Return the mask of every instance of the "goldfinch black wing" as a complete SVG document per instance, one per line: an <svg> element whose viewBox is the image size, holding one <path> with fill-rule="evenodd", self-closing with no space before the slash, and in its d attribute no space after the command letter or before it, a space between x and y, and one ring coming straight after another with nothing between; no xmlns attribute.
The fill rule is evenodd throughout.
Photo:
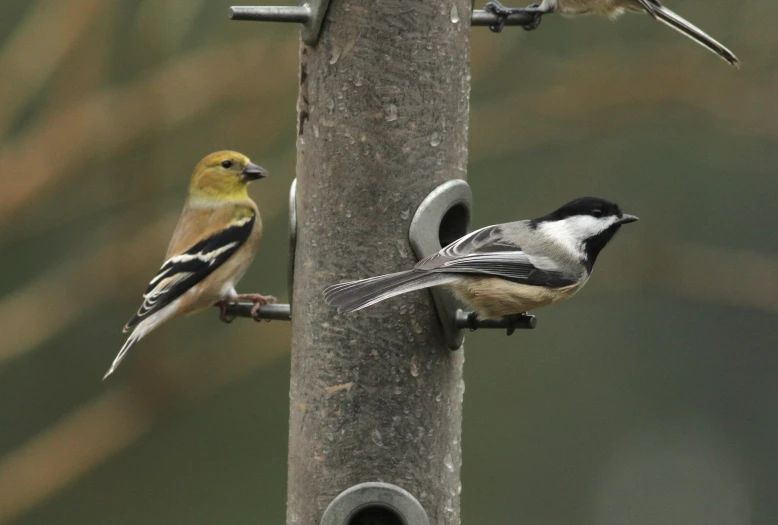
<svg viewBox="0 0 778 525"><path fill-rule="evenodd" d="M172 256L164 262L158 273L151 281L143 296L144 300L138 311L122 330L127 332L154 313L160 310L181 296L187 291L202 281L217 269L243 245L252 233L256 218L253 214L231 223L225 228L200 241L182 253Z"/></svg>

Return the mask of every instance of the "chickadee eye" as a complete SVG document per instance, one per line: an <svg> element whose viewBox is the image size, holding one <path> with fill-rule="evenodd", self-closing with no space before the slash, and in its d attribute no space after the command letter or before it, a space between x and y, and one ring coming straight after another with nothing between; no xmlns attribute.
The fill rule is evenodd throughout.
<svg viewBox="0 0 778 525"><path fill-rule="evenodd" d="M231 160L224 160L223 162L222 160L221 166L227 169L231 168L233 163L232 162Z"/></svg>
<svg viewBox="0 0 778 525"><path fill-rule="evenodd" d="M591 215L597 218L598 218L602 217L603 213L602 210L598 209L596 209L591 212Z"/></svg>

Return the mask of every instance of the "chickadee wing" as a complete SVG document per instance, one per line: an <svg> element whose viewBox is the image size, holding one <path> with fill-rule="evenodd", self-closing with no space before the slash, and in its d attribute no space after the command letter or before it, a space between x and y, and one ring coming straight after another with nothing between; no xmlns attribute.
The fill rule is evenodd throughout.
<svg viewBox="0 0 778 525"><path fill-rule="evenodd" d="M447 246L437 253L425 259L418 264L416 269L437 272L478 274L503 278L529 285L555 287L565 287L577 283L577 277L548 257L535 255L527 253L504 236L502 226L497 225L480 229Z"/></svg>
<svg viewBox="0 0 778 525"><path fill-rule="evenodd" d="M182 253L174 255L167 259L149 285L143 296L144 300L138 311L125 327L123 332L127 332L150 315L166 306L206 278L219 267L244 244L251 234L256 217L252 215L233 222L223 229L198 242Z"/></svg>
<svg viewBox="0 0 778 525"><path fill-rule="evenodd" d="M436 270L442 272L479 274L503 278L523 284L556 288L566 287L576 283L577 279L560 268L548 258L529 255L521 251L502 251L491 254L474 254L450 260Z"/></svg>

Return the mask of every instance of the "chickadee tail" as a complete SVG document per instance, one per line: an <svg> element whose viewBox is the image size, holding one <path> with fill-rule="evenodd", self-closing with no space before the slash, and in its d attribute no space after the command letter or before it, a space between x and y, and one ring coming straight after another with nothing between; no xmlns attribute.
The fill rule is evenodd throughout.
<svg viewBox="0 0 778 525"><path fill-rule="evenodd" d="M334 285L327 288L324 292L325 303L337 307L338 313L345 313L357 311L389 298L409 292L456 281L458 278L449 274L422 272L415 270L401 272L375 277L353 282Z"/></svg>
<svg viewBox="0 0 778 525"><path fill-rule="evenodd" d="M720 57L736 68L740 68L740 61L730 50L700 29L678 15L663 6L656 6L651 12L657 19L687 37L706 48Z"/></svg>

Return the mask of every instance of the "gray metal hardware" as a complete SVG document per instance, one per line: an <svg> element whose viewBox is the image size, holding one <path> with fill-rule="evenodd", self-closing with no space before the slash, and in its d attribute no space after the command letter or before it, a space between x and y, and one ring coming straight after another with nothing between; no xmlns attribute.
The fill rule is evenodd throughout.
<svg viewBox="0 0 778 525"><path fill-rule="evenodd" d="M258 319L284 321L291 321L291 306L288 304L282 304L274 303L261 306L258 313ZM230 317L237 317L252 318L251 311L254 305L250 302L241 302L237 303L230 303L226 308L226 314Z"/></svg>
<svg viewBox="0 0 778 525"><path fill-rule="evenodd" d="M298 6L234 6L230 8L229 15L230 19L235 20L290 22L303 24L301 35L303 42L309 45L313 45L317 43L322 23L329 4L329 0L301 0Z"/></svg>
<svg viewBox="0 0 778 525"><path fill-rule="evenodd" d="M297 179L295 178L291 184L289 198L289 245L288 252L287 275L288 298L291 309L293 295L294 281L295 259L296 251L297 229L296 200L296 193Z"/></svg>
<svg viewBox="0 0 778 525"><path fill-rule="evenodd" d="M329 504L322 517L320 525L349 525L358 514L372 508L388 510L394 514L402 525L429 525L429 519L424 509L415 497L405 490L392 484L380 482L367 482L351 487L340 494Z"/></svg>
<svg viewBox="0 0 778 525"><path fill-rule="evenodd" d="M493 26L497 24L499 19L496 14L483 10L473 10L471 17L471 26ZM505 26L526 26L532 23L535 19L533 15L522 13L513 14L506 17L504 23Z"/></svg>
<svg viewBox="0 0 778 525"><path fill-rule="evenodd" d="M509 318L505 317L497 319L479 319L475 324L476 329L486 328L487 329L497 329L501 328L510 329L535 329L538 321L534 315L524 314L511 325ZM460 329L468 329L472 326L468 316L470 313L460 309L456 311L455 326Z"/></svg>
<svg viewBox="0 0 778 525"><path fill-rule="evenodd" d="M299 6L231 6L229 12L229 18L235 20L284 22L301 23L303 26L301 35L303 42L309 45L315 45L318 39L322 23L329 4L329 0L301 0ZM493 26L498 23L498 17L493 13L483 10L473 10L471 16L471 26ZM504 26L525 26L534 22L534 17L528 14L520 13L505 17Z"/></svg>
<svg viewBox="0 0 778 525"><path fill-rule="evenodd" d="M465 180L450 180L437 187L424 199L417 209L411 223L409 233L410 243L419 261L439 251L442 247L467 234L470 227L472 203L472 191ZM443 328L448 347L452 350L457 350L462 346L464 339L463 331L455 325L456 313L462 306L449 290L442 287L432 287L430 291Z"/></svg>

